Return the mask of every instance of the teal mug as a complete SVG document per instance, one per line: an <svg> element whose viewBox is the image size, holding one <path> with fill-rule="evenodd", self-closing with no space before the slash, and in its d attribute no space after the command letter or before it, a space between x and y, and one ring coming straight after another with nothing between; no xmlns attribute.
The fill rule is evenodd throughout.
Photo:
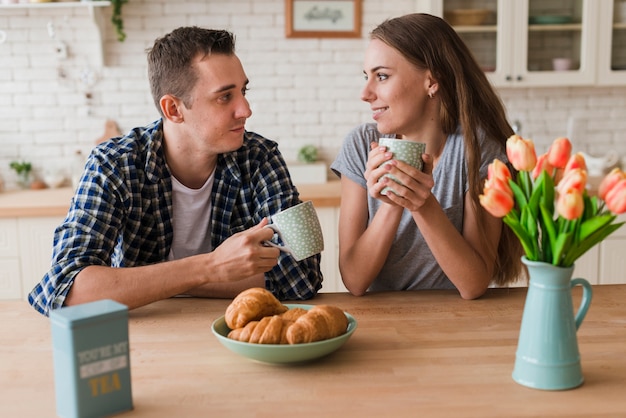
<svg viewBox="0 0 626 418"><path fill-rule="evenodd" d="M307 201L281 211L271 216L271 223L265 227L272 229L278 237L282 241L282 245L271 241L266 241L265 244L279 249L291 255L298 261L300 261L322 252L324 248L324 243L321 225L315 209L311 201Z"/></svg>
<svg viewBox="0 0 626 418"><path fill-rule="evenodd" d="M421 157L426 148L426 144L403 139L387 138L381 138L379 141L379 146L384 146L388 151L392 153L392 158L396 160L402 161L422 171L423 162ZM392 185L391 187L385 187L381 192L382 195L386 195L390 191L395 192ZM397 178L390 174L386 174L382 177L388 177L397 183L402 184ZM386 161L383 165L388 163Z"/></svg>

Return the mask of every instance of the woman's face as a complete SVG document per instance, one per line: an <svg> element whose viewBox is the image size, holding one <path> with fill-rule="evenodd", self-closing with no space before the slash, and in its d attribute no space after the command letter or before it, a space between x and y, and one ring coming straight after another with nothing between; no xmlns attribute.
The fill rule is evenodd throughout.
<svg viewBox="0 0 626 418"><path fill-rule="evenodd" d="M424 121L428 117L425 112L426 103L429 99L428 95L431 79L429 71L418 69L406 59L395 49L377 39L372 39L366 51L364 65L364 72L366 83L362 91L361 99L369 103L380 132L386 134L393 133L404 136L410 136L424 127Z"/></svg>

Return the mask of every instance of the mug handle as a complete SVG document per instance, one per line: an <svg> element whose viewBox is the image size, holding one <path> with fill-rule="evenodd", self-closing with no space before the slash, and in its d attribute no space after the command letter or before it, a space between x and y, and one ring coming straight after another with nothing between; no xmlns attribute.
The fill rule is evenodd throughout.
<svg viewBox="0 0 626 418"><path fill-rule="evenodd" d="M576 278L570 281L570 287L573 288L578 285L582 286L582 290L583 290L581 302L578 310L575 315L576 331L580 327L587 312L591 302L592 298L592 286L586 279L582 278Z"/></svg>
<svg viewBox="0 0 626 418"><path fill-rule="evenodd" d="M292 255L293 257L293 251L287 246L282 246L278 244L272 242L268 240L263 242L264 245L272 247L277 248L280 250ZM279 229L275 224L268 224L263 228L268 228L273 230L281 239L284 242L283 238Z"/></svg>

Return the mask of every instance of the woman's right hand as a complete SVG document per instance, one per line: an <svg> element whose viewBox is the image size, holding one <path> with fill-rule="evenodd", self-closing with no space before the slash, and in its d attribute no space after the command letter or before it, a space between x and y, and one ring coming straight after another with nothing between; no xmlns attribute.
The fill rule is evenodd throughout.
<svg viewBox="0 0 626 418"><path fill-rule="evenodd" d="M370 143L370 151L368 155L368 159L364 176L367 181L367 188L370 195L387 203L392 203L386 196L381 194L382 189L383 189L387 186L378 180L388 171L382 166L383 163L392 159L393 155L385 146L380 146L375 142Z"/></svg>

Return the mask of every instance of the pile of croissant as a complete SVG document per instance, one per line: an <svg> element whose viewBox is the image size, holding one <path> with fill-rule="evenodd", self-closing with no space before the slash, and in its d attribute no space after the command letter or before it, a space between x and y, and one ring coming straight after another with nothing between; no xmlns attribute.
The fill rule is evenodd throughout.
<svg viewBox="0 0 626 418"><path fill-rule="evenodd" d="M240 293L226 309L225 318L226 324L231 330L228 335L230 339L246 342L262 344L297 344L314 342L336 337L343 334L347 331L348 321L346 316L340 308L328 305L316 305L308 311L302 308L295 308L289 309L284 305L270 292L262 288L251 288Z"/></svg>

